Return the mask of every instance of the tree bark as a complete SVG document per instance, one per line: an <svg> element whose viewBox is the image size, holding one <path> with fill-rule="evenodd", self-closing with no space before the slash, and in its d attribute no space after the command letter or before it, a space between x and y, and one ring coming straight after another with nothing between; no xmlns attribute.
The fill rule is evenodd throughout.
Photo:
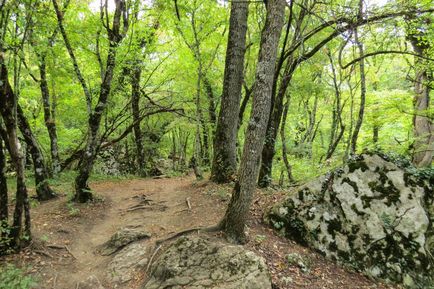
<svg viewBox="0 0 434 289"><path fill-rule="evenodd" d="M286 91L290 83L294 71L297 66L291 61L289 61L285 69L284 76L280 85L279 90L274 100L274 105L270 114L270 118L267 125L267 132L264 146L262 150L261 166L260 170L259 175L258 185L263 188L267 187L271 184L272 180L272 169L273 161L275 153L275 145L284 107L283 102Z"/></svg>
<svg viewBox="0 0 434 289"><path fill-rule="evenodd" d="M274 73L276 66L277 50L282 28L284 24L285 0L268 0L266 4L267 14L264 28L261 35L261 41L259 54L255 77L255 85L253 95L253 103L251 115L247 130L239 172L239 178L235 185L230 202L224 217L221 222L220 226L226 234L228 238L240 243L245 242L246 238L244 230L250 206L256 186L260 162L260 152L262 151L270 109Z"/></svg>
<svg viewBox="0 0 434 289"><path fill-rule="evenodd" d="M27 190L25 183L25 178L24 157L19 140L18 140L16 112L17 104L17 100L9 81L7 68L2 53L0 53L0 102L2 105L0 108L0 112L5 124L11 157L15 166L17 177L17 189L16 194L15 207L10 235L11 240L11 247L17 249L28 244L31 239L31 225L29 205ZM23 226L23 215L24 217L24 229Z"/></svg>
<svg viewBox="0 0 434 289"><path fill-rule="evenodd" d="M140 62L136 62L132 70L132 83L131 81L132 89L132 99L131 101L133 117L133 121L134 125L133 129L136 148L136 156L138 172L140 176L145 177L146 175L144 154L142 133L141 128L141 122L139 121L140 117L140 109L139 105L140 97L140 80L142 71L140 66Z"/></svg>
<svg viewBox="0 0 434 289"><path fill-rule="evenodd" d="M415 62L416 73L415 82L415 94L413 102L414 109L413 126L413 133L415 140L413 144L414 153L413 151L412 161L415 166L420 167L430 167L432 163L434 154L434 126L431 119L426 115L430 107L430 89L429 84L432 80L432 73L428 70L427 65L422 59L417 58ZM424 39L422 35L417 36L415 35L410 35L410 40L414 50L417 55L424 56L427 50L430 49L430 45L427 40L421 42L420 39Z"/></svg>
<svg viewBox="0 0 434 289"><path fill-rule="evenodd" d="M52 199L56 197L55 193L50 187L48 183L48 172L45 165L42 153L40 149L36 139L26 118L19 104L18 103L17 108L18 126L24 138L24 140L30 152L32 158L34 170L35 185L37 197L38 201L44 201Z"/></svg>
<svg viewBox="0 0 434 289"><path fill-rule="evenodd" d="M363 122L365 106L366 98L366 83L365 68L364 51L364 47L363 43L362 43L359 38L358 30L359 29L355 28L354 33L356 45L358 48L361 59L359 63L360 81L360 103L357 121L356 122L352 136L351 143L351 153L356 153L358 136ZM359 12L358 19L361 21L363 18L363 1L361 0L359 3Z"/></svg>
<svg viewBox="0 0 434 289"><path fill-rule="evenodd" d="M282 144L282 156L286 169L286 171L289 183L294 183L295 181L292 174L292 167L289 161L287 156L288 152L286 144L285 128L288 112L290 102L290 98L288 95L284 108L282 119L282 124L280 132Z"/></svg>
<svg viewBox="0 0 434 289"><path fill-rule="evenodd" d="M227 46L221 105L214 137L214 152L211 173L211 180L220 183L224 183L233 180L237 169L237 162L236 158L237 154L236 149L238 126L238 118L240 110L240 103L243 78L244 62L244 58L246 47L246 39L248 12L248 1L233 1L231 4L231 10L228 41Z"/></svg>
<svg viewBox="0 0 434 289"><path fill-rule="evenodd" d="M0 227L4 227L7 226L8 222L8 195L7 180L5 176L5 172L6 158L4 151L4 144L3 139L0 135ZM0 240L3 236L3 230L1 230L0 233Z"/></svg>
<svg viewBox="0 0 434 289"><path fill-rule="evenodd" d="M60 172L60 163L58 145L57 130L55 120L55 111L54 104L50 104L50 92L48 86L46 71L46 58L45 54L40 56L40 63L39 67L40 75L40 87L42 98L45 124L47 129L50 140L50 149L51 161L52 173L55 175Z"/></svg>

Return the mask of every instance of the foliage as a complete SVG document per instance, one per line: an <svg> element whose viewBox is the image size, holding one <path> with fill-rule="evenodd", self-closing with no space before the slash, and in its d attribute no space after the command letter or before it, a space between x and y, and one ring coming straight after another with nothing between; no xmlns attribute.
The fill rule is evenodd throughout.
<svg viewBox="0 0 434 289"><path fill-rule="evenodd" d="M35 278L29 275L23 270L18 268L11 264L6 264L0 268L0 289L27 289L36 288L37 284Z"/></svg>

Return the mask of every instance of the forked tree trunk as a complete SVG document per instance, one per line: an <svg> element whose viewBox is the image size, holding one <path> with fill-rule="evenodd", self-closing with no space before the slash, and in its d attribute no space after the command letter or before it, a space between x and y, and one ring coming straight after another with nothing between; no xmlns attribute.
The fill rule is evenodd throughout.
<svg viewBox="0 0 434 289"><path fill-rule="evenodd" d="M95 107L92 111L92 97L78 65L78 63L63 25L63 14L60 10L56 0L52 0L56 14L60 31L64 40L65 45L69 54L77 77L83 89L86 99L89 114L88 125L88 134L85 148L81 157L79 164L80 165L78 174L75 180L75 192L74 201L82 203L92 200L93 196L88 185L88 180L95 161L100 143L100 139L98 134L102 117L107 105L111 89L111 85L116 61L116 52L119 44L125 36L128 28L128 17L126 4L124 0L115 0L115 9L112 23L112 27L106 26L109 43L105 72L100 87L99 97ZM102 7L101 13L107 10ZM105 19L103 14L100 19ZM123 29L121 30L122 22L123 20Z"/></svg>
<svg viewBox="0 0 434 289"><path fill-rule="evenodd" d="M56 195L50 187L48 183L48 172L45 165L42 153L38 145L37 141L25 116L24 113L19 105L17 105L18 126L24 138L24 140L30 152L32 158L34 169L34 173L35 183L37 198L40 201L44 201L52 199L56 197Z"/></svg>
<svg viewBox="0 0 434 289"><path fill-rule="evenodd" d="M270 112L273 78L276 65L277 51L281 32L284 22L285 0L268 0L266 5L267 13L265 25L261 35L261 41L259 55L255 77L255 85L253 95L253 102L250 120L247 129L243 153L240 165L238 182L236 182L231 199L224 217L220 224L221 227L229 239L242 244L246 239L244 230L250 206L256 186L260 162L260 154L262 150L266 132L266 128Z"/></svg>
<svg viewBox="0 0 434 289"><path fill-rule="evenodd" d="M221 101L221 105L214 137L214 150L211 174L211 179L216 182L223 183L233 180L237 169L237 162L236 158L237 154L236 148L238 127L238 120L240 108L241 91L243 79L244 61L248 13L248 1L232 1L231 8L230 23L223 84L223 91Z"/></svg>

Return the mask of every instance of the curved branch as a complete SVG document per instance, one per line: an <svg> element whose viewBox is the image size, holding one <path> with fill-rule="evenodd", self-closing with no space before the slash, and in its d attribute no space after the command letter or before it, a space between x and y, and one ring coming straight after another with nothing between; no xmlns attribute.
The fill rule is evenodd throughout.
<svg viewBox="0 0 434 289"><path fill-rule="evenodd" d="M344 65L340 64L341 68L341 69L345 69L362 60L368 57L377 56L375 55L392 54L398 54L409 55L427 60L432 61L434 61L434 59L421 55L416 54L412 52L403 51L395 50L391 50L389 51L380 51L368 53L364 54L364 55L357 58Z"/></svg>

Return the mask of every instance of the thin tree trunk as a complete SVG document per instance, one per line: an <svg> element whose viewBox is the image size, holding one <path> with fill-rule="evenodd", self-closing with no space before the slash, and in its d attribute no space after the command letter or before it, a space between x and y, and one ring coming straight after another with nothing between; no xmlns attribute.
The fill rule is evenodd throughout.
<svg viewBox="0 0 434 289"><path fill-rule="evenodd" d="M209 119L212 126L214 131L214 129L217 122L216 107L216 105L215 98L212 86L208 78L205 75L204 80L204 85L208 99L209 104L208 109Z"/></svg>
<svg viewBox="0 0 434 289"><path fill-rule="evenodd" d="M46 58L45 54L41 55L39 68L40 74L40 87L42 98L45 124L47 129L50 140L50 145L51 163L52 171L54 175L58 174L60 171L60 163L58 145L57 130L55 120L55 111L54 104L50 104L50 94L48 86L46 71Z"/></svg>
<svg viewBox="0 0 434 289"><path fill-rule="evenodd" d="M266 6L267 10L267 14L264 28L261 35L261 42L255 78L254 96L251 116L247 130L239 172L239 178L235 185L230 202L224 217L220 224L227 237L239 243L245 242L246 238L244 230L251 203L256 186L260 162L260 152L262 151L271 104L271 100L274 72L276 67L277 51L282 28L284 24L285 0L268 0Z"/></svg>
<svg viewBox="0 0 434 289"><path fill-rule="evenodd" d="M246 84L244 87L245 93L244 97L242 100L240 107L238 125L238 130L241 125L242 125L245 111L247 107L247 105L251 97L252 89L252 88L249 89Z"/></svg>
<svg viewBox="0 0 434 289"><path fill-rule="evenodd" d="M289 162L287 154L288 154L286 142L285 129L288 112L290 101L290 97L287 97L287 100L285 104L282 119L282 123L280 132L282 144L282 157L285 165L289 183L293 183L294 179L292 173L292 167L290 163Z"/></svg>
<svg viewBox="0 0 434 289"><path fill-rule="evenodd" d="M7 180L5 175L6 157L4 151L4 144L3 139L0 135L0 227L4 227L3 228L7 226L8 222L8 195ZM0 240L4 237L3 230L0 229ZM0 248L1 246L1 242L0 242Z"/></svg>
<svg viewBox="0 0 434 289"><path fill-rule="evenodd" d="M140 80L142 71L140 66L140 62L134 64L132 71L132 79L131 83L132 87L132 99L131 101L134 125L133 129L136 148L137 164L138 171L140 176L145 177L146 175L144 155L143 142L141 127L139 119L140 117L140 109L139 105L140 97Z"/></svg>
<svg viewBox="0 0 434 289"><path fill-rule="evenodd" d="M355 154L357 147L357 142L359 133L363 122L365 106L366 98L366 83L365 68L364 51L364 47L363 43L359 39L358 29L356 27L354 31L355 41L359 51L359 55L362 59L359 61L360 81L360 105L359 109L358 116L354 129L351 142L351 153ZM363 18L363 1L361 0L359 3L359 14L358 18L361 19Z"/></svg>
<svg viewBox="0 0 434 289"><path fill-rule="evenodd" d="M330 159L335 151L338 145L342 138L345 131L345 126L342 121L343 104L341 108L341 92L340 88L342 80L338 84L336 71L331 53L328 51L328 55L330 62L332 70L333 83L335 94L334 106L332 116L332 123L330 135L330 140L328 148L325 159L326 160Z"/></svg>
<svg viewBox="0 0 434 289"><path fill-rule="evenodd" d="M44 162L42 153L38 145L37 141L25 116L19 104L18 103L17 108L18 126L23 136L31 155L33 163L34 169L35 186L36 190L37 198L40 201L44 201L49 200L56 197L55 193L50 187L48 183L48 172Z"/></svg>
<svg viewBox="0 0 434 289"><path fill-rule="evenodd" d="M220 183L224 183L233 180L237 169L237 144L238 120L240 109L241 92L243 80L244 58L246 47L246 37L248 13L248 1L233 1L231 4L231 10L228 40L223 85L223 91L221 101L221 106L214 138L214 150L211 173L211 180Z"/></svg>

